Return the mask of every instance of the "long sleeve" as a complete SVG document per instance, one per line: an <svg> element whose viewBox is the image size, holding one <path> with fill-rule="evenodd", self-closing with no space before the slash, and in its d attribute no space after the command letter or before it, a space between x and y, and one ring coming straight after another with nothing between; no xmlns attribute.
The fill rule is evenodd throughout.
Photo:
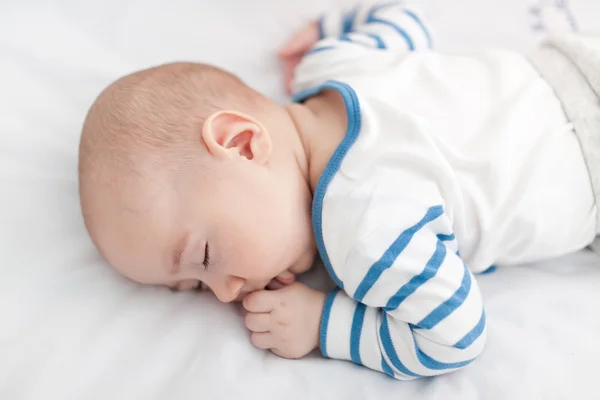
<svg viewBox="0 0 600 400"><path fill-rule="evenodd" d="M332 12L320 18L318 23L321 41L312 49L310 54L327 50L342 49L350 44L374 48L381 50L406 51L412 51L432 48L432 37L430 28L417 10L407 7L401 2L392 2L363 6L357 6L350 10L342 13Z"/></svg>
<svg viewBox="0 0 600 400"><path fill-rule="evenodd" d="M458 254L456 240L441 204L417 212L415 219L406 218L406 224L400 229L388 226L382 231L376 231L351 251L344 265L330 270L339 287L328 295L321 322L321 352L326 357L349 360L372 369L384 372L397 379L405 380L420 377L437 375L456 370L472 362L482 351L486 338L486 325L481 296L476 282ZM380 240L385 237L394 239L382 249Z"/></svg>
<svg viewBox="0 0 600 400"><path fill-rule="evenodd" d="M322 40L318 41L304 57L296 70L292 87L295 94L307 90L328 80L344 80L349 77L362 75L372 71L380 70L392 62L397 62L399 56L408 55L415 51L424 51L432 48L432 37L430 29L418 11L404 7L400 1L376 5L357 7L345 13L332 13L320 18L319 23Z"/></svg>

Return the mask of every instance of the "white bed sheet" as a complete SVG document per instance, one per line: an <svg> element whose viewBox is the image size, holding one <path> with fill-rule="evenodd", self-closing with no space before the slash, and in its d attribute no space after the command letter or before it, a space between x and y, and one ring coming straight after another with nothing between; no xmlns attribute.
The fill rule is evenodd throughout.
<svg viewBox="0 0 600 400"><path fill-rule="evenodd" d="M232 70L253 86L278 100L285 101L274 51L292 31L337 1L225 0L112 0L102 1L0 1L0 264L0 399L260 399L430 399L600 399L597 378L600 368L600 259L586 252L543 264L503 269L479 278L487 306L489 341L484 355L466 370L434 379L402 383L343 361L324 360L316 354L295 362L251 348L238 307L218 304L209 294L172 293L166 289L138 286L118 276L101 260L87 236L79 212L76 177L77 147L80 127L88 106L103 87L124 73L171 60L194 60L214 63ZM531 2L519 0L432 0L422 2L436 28L439 48L460 52L491 45L527 50L542 37L530 29L534 17L528 12ZM581 29L592 29L600 16L598 0L571 0L569 4Z"/></svg>

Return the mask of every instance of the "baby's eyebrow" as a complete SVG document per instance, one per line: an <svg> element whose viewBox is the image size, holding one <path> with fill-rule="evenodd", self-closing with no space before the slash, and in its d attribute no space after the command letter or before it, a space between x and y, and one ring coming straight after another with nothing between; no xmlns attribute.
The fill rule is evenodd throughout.
<svg viewBox="0 0 600 400"><path fill-rule="evenodd" d="M176 275L180 271L181 267L181 258L184 251L187 245L188 237L187 235L180 240L173 253L172 258L172 264L168 268L169 275Z"/></svg>

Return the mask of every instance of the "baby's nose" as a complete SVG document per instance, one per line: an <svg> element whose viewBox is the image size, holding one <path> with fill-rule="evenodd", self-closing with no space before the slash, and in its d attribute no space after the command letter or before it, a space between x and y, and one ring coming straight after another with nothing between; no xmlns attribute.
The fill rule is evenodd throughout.
<svg viewBox="0 0 600 400"><path fill-rule="evenodd" d="M237 299L245 283L244 279L239 277L229 276L222 281L211 286L212 290L216 296L221 302L228 303L233 301Z"/></svg>

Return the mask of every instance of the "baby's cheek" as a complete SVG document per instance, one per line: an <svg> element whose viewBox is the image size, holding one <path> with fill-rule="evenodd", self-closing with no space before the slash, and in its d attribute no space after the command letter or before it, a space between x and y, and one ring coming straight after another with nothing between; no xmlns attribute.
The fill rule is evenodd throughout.
<svg viewBox="0 0 600 400"><path fill-rule="evenodd" d="M198 288L199 284L198 280L192 279L188 279L190 280L185 280L181 282L178 286L178 290L183 291L194 289Z"/></svg>
<svg viewBox="0 0 600 400"><path fill-rule="evenodd" d="M304 273L311 269L314 264L316 256L316 251L312 252L308 252L303 255L295 264L290 267L289 271L297 275Z"/></svg>
<svg viewBox="0 0 600 400"><path fill-rule="evenodd" d="M271 282L274 278L285 270L284 268L277 268L264 265L252 267L252 271L248 271L247 280L248 281L257 285L264 287Z"/></svg>
<svg viewBox="0 0 600 400"><path fill-rule="evenodd" d="M269 257L275 255L275 250L271 247L264 250L259 250L258 246L245 249L248 251L242 253L236 254L235 260L232 259L228 266L226 273L229 275L240 277L251 283L264 283L264 287L274 278L282 272L288 269L291 265L286 265L275 257Z"/></svg>

